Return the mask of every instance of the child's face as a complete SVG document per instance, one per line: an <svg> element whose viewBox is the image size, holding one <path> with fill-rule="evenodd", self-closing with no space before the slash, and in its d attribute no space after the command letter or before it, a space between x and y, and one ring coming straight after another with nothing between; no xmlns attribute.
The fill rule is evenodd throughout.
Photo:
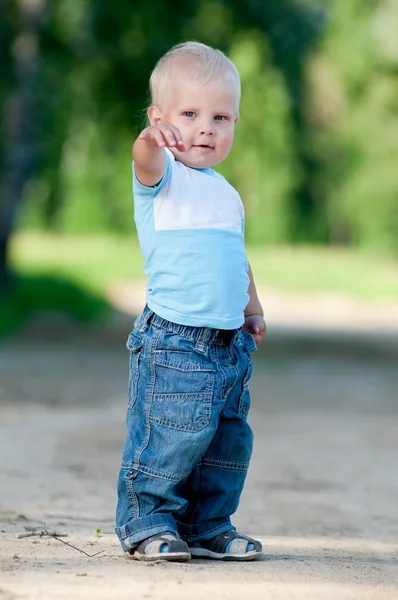
<svg viewBox="0 0 398 600"><path fill-rule="evenodd" d="M234 134L234 126L237 120L236 107L236 94L231 84L224 81L214 81L201 85L194 81L175 77L173 80L169 100L162 112L163 120L172 124L180 130L185 146L186 151L182 152L174 148L170 148L177 160L190 167L197 168L207 168L219 163L225 159L229 153L233 142Z"/></svg>

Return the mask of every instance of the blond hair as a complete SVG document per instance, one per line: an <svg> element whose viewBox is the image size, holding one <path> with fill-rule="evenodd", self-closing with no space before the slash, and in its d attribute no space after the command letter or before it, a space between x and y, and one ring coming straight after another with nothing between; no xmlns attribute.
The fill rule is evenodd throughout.
<svg viewBox="0 0 398 600"><path fill-rule="evenodd" d="M241 91L240 76L235 64L221 51L201 43L192 41L179 44L173 47L164 55L160 58L152 72L150 79L150 89L152 104L160 108L165 99L172 75L179 74L196 81L201 85L217 80L222 79L231 84L236 93L236 111L238 115Z"/></svg>

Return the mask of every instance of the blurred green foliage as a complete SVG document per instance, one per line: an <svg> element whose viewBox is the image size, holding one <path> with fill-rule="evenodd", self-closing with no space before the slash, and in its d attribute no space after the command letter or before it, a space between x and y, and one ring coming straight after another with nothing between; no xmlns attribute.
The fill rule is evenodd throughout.
<svg viewBox="0 0 398 600"><path fill-rule="evenodd" d="M72 278L66 279L44 273L38 273L33 275L23 274L13 279L13 286L6 292L0 295L0 337L7 334L13 333L21 326L35 316L50 313L61 315L81 323L96 322L106 317L110 310L108 302L101 296L74 282Z"/></svg>
<svg viewBox="0 0 398 600"><path fill-rule="evenodd" d="M298 242L360 246L398 252L398 3L394 0L204 0L164 2L159 0L34 0L42 9L34 41L24 39L19 8L34 1L6 0L0 27L3 49L0 55L2 119L15 91L15 53L20 46L36 53L37 72L31 116L34 163L23 189L23 205L18 226L66 233L95 232L134 232L131 192L131 144L143 124L148 98L148 79L155 62L171 45L186 39L196 39L224 49L236 63L241 73L243 96L233 152L220 169L240 191L246 207L247 239L253 243L283 244Z"/></svg>
<svg viewBox="0 0 398 600"><path fill-rule="evenodd" d="M343 294L363 299L373 299L398 300L398 263L393 257L389 258L366 250L354 252L350 249L313 246L265 247L255 244L247 246L248 258L255 274L256 285L260 288L267 288L294 292ZM66 236L30 232L14 235L11 251L12 263L21 275L28 278L40 277L45 272L49 278L62 279L84 289L92 296L109 297L109 293L119 287L130 286L132 281L139 286L147 282L143 272L143 261L137 238L115 235Z"/></svg>
<svg viewBox="0 0 398 600"><path fill-rule="evenodd" d="M127 282L136 281L138 288L146 282L142 271L143 261L137 239L118 235L60 236L56 234L23 232L13 237L11 248L11 261L17 275L8 291L0 295L0 337L12 333L32 317L47 313L62 315L62 322L71 319L83 323L101 320L109 315L113 299L124 291ZM398 264L396 260L383 257L368 251L354 252L350 249L307 246L278 248L249 245L247 251L259 290L277 289L298 293L329 293L331 298L343 299L349 296L353 298L398 301Z"/></svg>

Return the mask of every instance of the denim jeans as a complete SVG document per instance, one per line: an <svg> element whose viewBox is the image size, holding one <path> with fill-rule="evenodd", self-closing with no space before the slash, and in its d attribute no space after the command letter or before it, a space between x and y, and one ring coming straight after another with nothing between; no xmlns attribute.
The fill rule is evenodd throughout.
<svg viewBox="0 0 398 600"><path fill-rule="evenodd" d="M147 307L136 321L127 343L130 354L130 370L127 418L127 431L118 483L118 502L116 520L116 531L125 552L144 539L156 534L168 531L180 536L188 542L209 538L233 528L229 517L237 510L252 451L253 435L247 420L250 403L248 384L252 369L251 352L256 349L254 338L241 330L227 331L178 325L162 319Z"/></svg>

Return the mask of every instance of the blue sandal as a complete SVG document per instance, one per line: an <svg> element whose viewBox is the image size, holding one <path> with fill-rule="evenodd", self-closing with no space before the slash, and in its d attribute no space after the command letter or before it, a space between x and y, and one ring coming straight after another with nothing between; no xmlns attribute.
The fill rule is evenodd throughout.
<svg viewBox="0 0 398 600"><path fill-rule="evenodd" d="M262 546L260 542L237 532L234 529L220 534L210 539L204 540L199 540L190 545L189 550L193 558L202 558L229 561L247 561L258 560L264 557L262 550Z"/></svg>
<svg viewBox="0 0 398 600"><path fill-rule="evenodd" d="M188 546L185 542L178 538L170 532L165 532L148 538L142 541L129 552L132 559L142 561L158 561L156 560L183 562L189 561L191 557Z"/></svg>

